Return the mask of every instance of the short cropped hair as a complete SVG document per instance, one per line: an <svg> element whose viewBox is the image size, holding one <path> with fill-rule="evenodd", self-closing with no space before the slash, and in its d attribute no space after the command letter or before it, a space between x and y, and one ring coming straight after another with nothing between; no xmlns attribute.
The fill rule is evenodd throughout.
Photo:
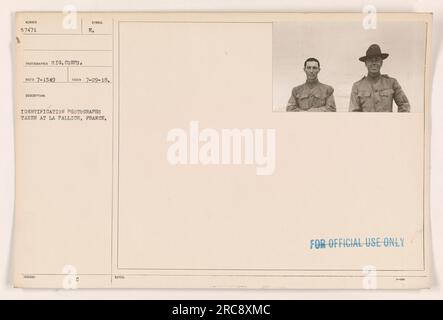
<svg viewBox="0 0 443 320"><path fill-rule="evenodd" d="M307 59L306 59L304 63L304 67L306 68L307 62L313 61L317 62L319 69L320 67L320 63L318 59L312 57Z"/></svg>

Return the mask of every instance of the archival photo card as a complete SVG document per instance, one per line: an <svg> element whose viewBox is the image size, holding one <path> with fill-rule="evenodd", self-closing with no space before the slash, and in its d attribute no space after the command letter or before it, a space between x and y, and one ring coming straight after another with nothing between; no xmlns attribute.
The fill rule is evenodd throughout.
<svg viewBox="0 0 443 320"><path fill-rule="evenodd" d="M41 12L20 12L16 16L15 48L16 56L15 111L16 191L14 245L14 286L22 288L235 288L288 289L297 288L411 289L431 287L429 199L429 168L432 13L263 13Z"/></svg>

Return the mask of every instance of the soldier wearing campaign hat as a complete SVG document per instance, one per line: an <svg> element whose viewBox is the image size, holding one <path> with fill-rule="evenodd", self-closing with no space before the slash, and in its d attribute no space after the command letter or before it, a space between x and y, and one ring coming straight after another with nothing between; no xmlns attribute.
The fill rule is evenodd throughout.
<svg viewBox="0 0 443 320"><path fill-rule="evenodd" d="M350 103L349 107L349 111L372 112L393 112L393 100L398 107L398 112L410 112L410 107L409 102L401 87L396 79L392 78L385 74L379 73L384 61L390 55L387 53L382 53L380 46L376 44L372 44L368 49L365 56L359 58L360 61L364 62L368 70L368 74L358 81L353 84Z"/></svg>

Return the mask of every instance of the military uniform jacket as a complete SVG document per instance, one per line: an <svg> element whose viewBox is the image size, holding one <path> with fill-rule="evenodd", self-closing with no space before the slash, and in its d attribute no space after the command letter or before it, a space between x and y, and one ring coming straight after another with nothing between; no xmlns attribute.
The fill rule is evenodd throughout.
<svg viewBox="0 0 443 320"><path fill-rule="evenodd" d="M350 102L349 111L378 112L393 112L393 100L397 104L399 112L410 112L410 107L409 102L397 80L386 75L381 75L379 80L375 82L371 81L365 76L359 81L353 84Z"/></svg>
<svg viewBox="0 0 443 320"><path fill-rule="evenodd" d="M297 87L293 88L291 96L287 105L287 111L320 111L318 112L336 111L335 101L333 95L334 89L330 86L321 83L317 81L313 83L307 82Z"/></svg>

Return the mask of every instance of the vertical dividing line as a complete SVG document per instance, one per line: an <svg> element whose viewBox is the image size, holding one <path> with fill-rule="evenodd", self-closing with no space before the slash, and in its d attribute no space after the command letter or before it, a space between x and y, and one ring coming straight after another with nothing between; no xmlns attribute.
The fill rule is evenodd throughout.
<svg viewBox="0 0 443 320"><path fill-rule="evenodd" d="M113 235L113 229L114 223L113 225L114 215L114 124L115 126L114 117L114 108L115 88L114 65L114 19L112 19L112 123L111 121L112 128L111 132L112 136L111 140L112 144L111 151L112 149L111 160L111 272L110 281L112 287L113 277L113 244L114 240Z"/></svg>
<svg viewBox="0 0 443 320"><path fill-rule="evenodd" d="M271 110L269 111L274 112L275 112L274 107L274 51L274 22L271 22Z"/></svg>
<svg viewBox="0 0 443 320"><path fill-rule="evenodd" d="M424 151L423 156L423 168L422 172L423 176L423 199L422 197L423 204L423 208L422 229L423 237L422 241L423 245L423 250L422 254L423 262L423 270L426 271L426 250L425 243L426 239L425 232L426 225L425 222L427 206L426 207L427 200L426 191L428 190L427 186L428 180L426 175L427 171L426 169L428 161L430 161L427 154L428 150L427 141L427 131L428 133L427 124L427 118L428 112L426 103L429 101L428 92L429 92L427 83L427 79L429 79L428 72L429 69L427 63L428 46L429 24L430 23L426 22L425 53L425 62L424 71L425 69L424 94L423 117L424 118L423 141L423 147Z"/></svg>
<svg viewBox="0 0 443 320"><path fill-rule="evenodd" d="M119 216L119 176L120 170L119 172L120 164L120 21L118 21L117 36L118 64L117 69L118 67L118 77L117 92L118 96L117 105L118 110L117 111L117 136L118 134L117 141L117 200L116 198L117 204L116 206L117 210L117 239L116 243L117 249L116 247L117 257L116 261L117 271L119 268L119 221L120 223Z"/></svg>

